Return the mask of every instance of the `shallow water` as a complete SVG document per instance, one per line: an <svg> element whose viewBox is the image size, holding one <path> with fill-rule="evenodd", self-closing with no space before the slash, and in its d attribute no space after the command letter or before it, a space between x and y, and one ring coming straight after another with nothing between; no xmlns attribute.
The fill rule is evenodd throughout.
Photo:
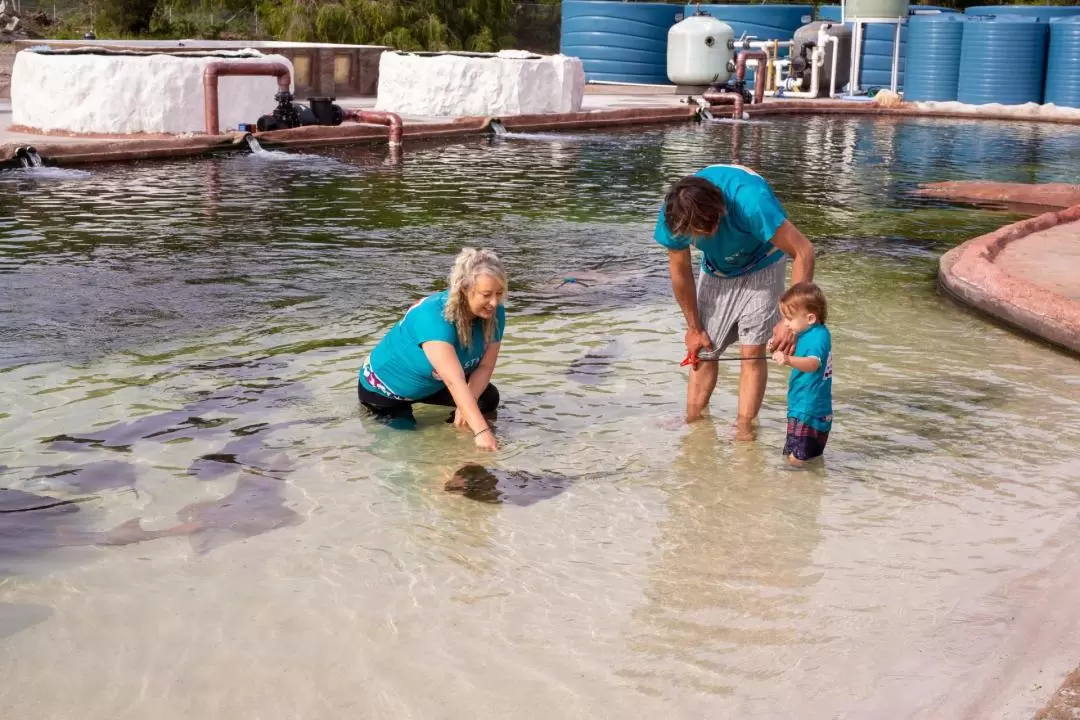
<svg viewBox="0 0 1080 720"><path fill-rule="evenodd" d="M1018 182L1070 181L1080 154L1069 128L988 123L800 118L756 126L673 126L551 140L409 144L399 166L377 150L331 150L305 162L263 162L251 157L93 167L90 175L40 183L0 177L0 467L0 487L79 502L26 528L27 514L0 514L0 703L12 717L448 717L865 717L882 687L899 688L891 717L910 717L985 660L1016 612L1000 589L1042 566L1076 515L1080 438L1066 431L1080 410L1080 368L1076 361L974 317L939 296L933 280L940 252L1017 216L908 197L917 182L977 177ZM757 444L731 443L737 364L723 364L711 422L682 426L681 321L667 282L663 251L649 239L666 183L734 153L770 180L793 220L815 240L834 333L837 419L823 470L792 474L781 464L785 377L772 372ZM495 379L502 392L499 454L485 457L444 423L446 410L420 410L418 432L388 432L361 416L355 398L356 369L380 334L418 297L442 287L453 256L464 243L493 246L512 272L508 335ZM442 488L456 468L471 460L520 477L555 477L557 490L527 502L478 502ZM129 544L94 545L136 517L142 532L197 526L196 531ZM938 684L902 671L915 653ZM975 612L983 619L957 630L959 617Z"/></svg>

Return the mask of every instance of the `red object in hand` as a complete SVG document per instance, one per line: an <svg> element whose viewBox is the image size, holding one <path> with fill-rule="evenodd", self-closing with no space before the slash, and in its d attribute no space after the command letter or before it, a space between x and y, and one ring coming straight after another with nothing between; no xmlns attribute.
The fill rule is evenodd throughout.
<svg viewBox="0 0 1080 720"><path fill-rule="evenodd" d="M695 368L696 368L700 360L698 356L693 351L688 351L687 355L681 363L679 367L684 367L690 365Z"/></svg>

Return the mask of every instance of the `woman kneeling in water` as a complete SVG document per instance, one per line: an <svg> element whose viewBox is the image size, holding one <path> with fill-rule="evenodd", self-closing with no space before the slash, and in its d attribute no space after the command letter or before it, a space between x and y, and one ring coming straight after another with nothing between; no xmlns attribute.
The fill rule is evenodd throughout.
<svg viewBox="0 0 1080 720"><path fill-rule="evenodd" d="M452 418L455 427L467 426L473 431L475 446L488 450L497 450L497 442L485 416L494 412L499 402L499 391L489 382L497 361L505 324L505 310L501 302L508 288L505 271L497 255L492 250L465 248L457 257L450 275L448 290L430 295L412 306L379 342L361 368L358 389L360 402L378 418L395 427L415 427L412 403L423 403L457 408Z"/></svg>

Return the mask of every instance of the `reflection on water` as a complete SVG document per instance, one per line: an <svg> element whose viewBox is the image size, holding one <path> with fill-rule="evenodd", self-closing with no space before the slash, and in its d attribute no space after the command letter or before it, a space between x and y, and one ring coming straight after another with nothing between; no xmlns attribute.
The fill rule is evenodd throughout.
<svg viewBox="0 0 1080 720"><path fill-rule="evenodd" d="M303 161L261 162L248 156L93 168L88 177L0 178L0 509L0 530L0 704L22 717L477 717L836 717L866 700L885 677L896 690L912 646L938 659L931 671L950 678L982 662L1002 636L1007 607L986 600L1039 561L1050 538L1074 515L1080 442L1065 432L1080 409L1076 362L973 317L937 296L936 259L946 248L1016 217L909 196L918 182L977 177L1023 182L1068 181L1080 158L1067 127L927 120L797 118L762 124L678 126L599 134L411 145L399 165L378 149L339 149ZM731 443L738 367L723 367L710 422L683 427L682 325L652 228L665 185L683 174L736 156L771 180L794 221L815 240L836 346L836 424L823 470L791 473L782 462L784 373L773 369L757 444ZM496 247L512 272L508 332L496 376L502 395L499 454L481 456L439 409L419 409L419 431L399 434L366 420L355 404L356 369L377 337L418 297L444 287L450 261L464 243ZM985 605L988 619L948 646L941 644L959 595ZM446 483L471 466L459 495Z"/></svg>

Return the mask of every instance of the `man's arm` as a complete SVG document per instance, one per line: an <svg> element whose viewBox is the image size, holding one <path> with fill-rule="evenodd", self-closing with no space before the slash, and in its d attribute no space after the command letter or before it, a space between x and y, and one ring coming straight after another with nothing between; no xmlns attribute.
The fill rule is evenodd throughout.
<svg viewBox="0 0 1080 720"><path fill-rule="evenodd" d="M789 221L785 220L776 231L771 241L773 245L792 257L792 285L806 281L812 281L814 272L814 253L813 246L807 237Z"/></svg>
<svg viewBox="0 0 1080 720"><path fill-rule="evenodd" d="M808 238L789 221L785 220L776 231L771 241L773 245L793 258L792 271L792 285L806 281L812 281L814 269L814 254L813 247ZM773 329L772 337L767 346L767 352L778 351L788 355L794 351L795 336L782 320Z"/></svg>
<svg viewBox="0 0 1080 720"><path fill-rule="evenodd" d="M696 299L696 290L692 268L691 251L687 250L668 250L669 269L674 296L686 319L689 330L702 330Z"/></svg>
<svg viewBox="0 0 1080 720"><path fill-rule="evenodd" d="M684 337L684 341L695 366L697 365L697 355L700 350L712 351L712 342L702 325L696 298L696 288L694 280L690 250L668 250L669 268L674 296L686 319L688 328Z"/></svg>

